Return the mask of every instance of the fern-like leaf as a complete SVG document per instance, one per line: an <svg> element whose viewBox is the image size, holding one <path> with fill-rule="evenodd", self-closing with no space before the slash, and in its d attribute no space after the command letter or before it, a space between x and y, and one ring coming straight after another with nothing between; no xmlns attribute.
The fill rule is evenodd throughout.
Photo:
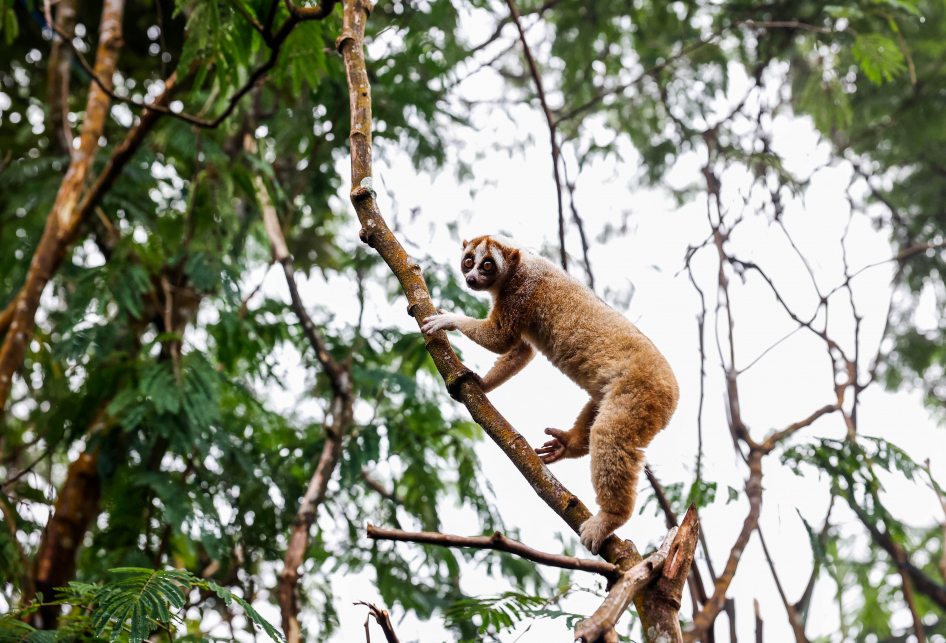
<svg viewBox="0 0 946 643"><path fill-rule="evenodd" d="M285 641L284 636L271 624L267 621L246 601L240 597L235 595L229 590L220 586L210 580L207 584L208 588L215 592L219 597L223 599L228 606L235 602L242 607L247 617L264 630L269 637L274 640L280 642Z"/></svg>
<svg viewBox="0 0 946 643"><path fill-rule="evenodd" d="M95 594L96 604L92 617L96 637L100 637L109 632L109 641L117 641L128 621L129 643L141 643L155 628L155 624L169 626L171 619L169 605L179 609L184 605L186 598L184 589L188 590L199 580L189 572L177 570L157 571L141 568L115 568L111 572L130 576L109 583L100 588Z"/></svg>

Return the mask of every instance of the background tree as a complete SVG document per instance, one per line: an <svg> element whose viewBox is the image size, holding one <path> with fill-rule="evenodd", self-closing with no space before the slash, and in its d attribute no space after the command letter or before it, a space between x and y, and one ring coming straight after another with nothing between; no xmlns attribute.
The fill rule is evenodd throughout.
<svg viewBox="0 0 946 643"><path fill-rule="evenodd" d="M439 532L445 500L462 503L483 533L504 529L473 447L482 433L449 403L421 337L388 312L404 310L389 273L357 240L353 219L339 196L348 159L349 91L335 41L341 30L341 9L274 2L96 3L62 0L51 6L3 4L4 60L0 101L0 237L3 243L0 388L4 412L0 446L6 531L0 531L6 610L40 600L24 617L30 625L74 636L84 625L50 599L71 581L79 582L70 604L85 605L95 584L116 578L113 567L186 568L191 592L178 606L198 637L220 618L234 630L256 628L228 611L225 591L258 605L278 601L287 637L327 638L337 625L332 575L371 568L386 606L425 618L445 613L460 638L495 637L527 618L569 617L570 575L552 583L531 564L499 553L475 558L464 549L391 547L364 542L364 523ZM779 465L825 475L826 494L852 511L811 527L812 579L798 602L782 593L790 629L803 641L813 588L820 581L836 586L842 639L944 633L943 532L939 520L910 528L895 518L881 489L882 469L925 481L927 474L893 445L858 435L858 396L876 381L922 387L932 407L942 406L943 211L943 7L922 2L820 4L588 3L465 4L381 2L366 24L375 145L382 157L407 152L420 171L448 165L476 186L474 168L452 155L480 124L529 101L547 126L558 215L539 222L558 243L548 253L594 286L593 237L579 211L581 176L633 148L642 158L637 190L655 187L706 207L705 239L682 258L704 311L698 322L702 374L717 345L726 385L728 426L706 422L736 444L748 513L718 571L706 545L689 580L686 639L710 640L720 611L736 612L727 595L740 563L762 513L763 475ZM812 271L802 243L795 243L790 212L812 186L773 149L774 120L808 113L831 147L824 164L850 166L851 226L867 220L889 233L895 274L883 343L863 336L854 291L859 269L840 246L842 279L828 285L812 272L813 300L788 300L776 275ZM821 407L798 409L791 421L765 437L743 417L745 365L736 323L740 287L751 297L768 288L790 327L824 345L833 398ZM651 483L669 525L690 500L702 510L714 501L717 485L703 477L701 420L693 479ZM744 258L740 232L760 221L781 232L798 256L777 267ZM336 302L306 301L294 284L297 274L343 283L360 312L352 324L333 317ZM484 310L434 258L420 262L434 302L451 301L471 315ZM514 587L515 593L467 600L458 579L477 560ZM501 102L470 102L463 83L493 69L506 84ZM260 288L274 260L282 264L290 295ZM285 365L302 356L309 367L305 389L285 379ZM915 311L932 296L937 326L918 326ZM615 220L603 227L599 243L617 243L627 227ZM670 173L695 157L700 165L682 186ZM844 436L820 433L818 421L843 418ZM907 609L911 627L895 631L889 615ZM854 520L867 547L847 545ZM295 401L278 409L271 397L281 389ZM617 305L628 293L600 291Z"/></svg>

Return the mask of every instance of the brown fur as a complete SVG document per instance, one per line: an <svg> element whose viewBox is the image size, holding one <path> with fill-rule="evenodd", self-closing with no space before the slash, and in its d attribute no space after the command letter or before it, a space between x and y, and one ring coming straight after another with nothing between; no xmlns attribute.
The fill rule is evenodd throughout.
<svg viewBox="0 0 946 643"><path fill-rule="evenodd" d="M635 504L644 448L668 423L678 401L679 389L670 366L654 345L626 318L606 304L576 280L544 258L519 249L510 238L485 235L464 243L461 267L471 289L491 291L494 303L487 319L479 320L451 313L430 316L424 321L423 331L458 330L483 347L502 355L482 381L486 391L496 388L528 364L537 348L558 368L592 396L570 431L545 430L553 438L537 451L546 463L591 454L592 477L600 512L581 526L581 542L595 554L605 539L630 518Z"/></svg>

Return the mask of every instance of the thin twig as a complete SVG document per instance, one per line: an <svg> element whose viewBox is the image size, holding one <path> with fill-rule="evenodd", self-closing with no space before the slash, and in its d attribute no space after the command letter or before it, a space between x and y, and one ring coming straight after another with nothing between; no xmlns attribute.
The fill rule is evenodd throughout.
<svg viewBox="0 0 946 643"><path fill-rule="evenodd" d="M578 558L539 551L529 547L518 541L507 538L498 531L491 536L465 537L433 532L407 532L399 530L378 528L368 523L367 528L368 537L377 540L387 540L418 543L448 547L495 550L513 554L539 564L560 568L599 574L613 580L619 576L620 572L617 566L603 561Z"/></svg>
<svg viewBox="0 0 946 643"><path fill-rule="evenodd" d="M536 86L537 94L545 114L550 135L551 149L553 168L553 176L555 181L557 197L561 262L563 270L568 270L567 252L565 246L565 225L563 205L562 182L559 169L561 152L557 139L556 126L556 120L553 113L548 104L540 72L526 40L525 32L521 23L521 17L514 0L505 0L510 10L511 16L517 27L530 73Z"/></svg>
<svg viewBox="0 0 946 643"><path fill-rule="evenodd" d="M804 631L804 626L800 620L795 606L788 600L777 573L760 528L757 531L766 560L768 564L778 592L782 601L795 636L796 643L807 643L808 641Z"/></svg>

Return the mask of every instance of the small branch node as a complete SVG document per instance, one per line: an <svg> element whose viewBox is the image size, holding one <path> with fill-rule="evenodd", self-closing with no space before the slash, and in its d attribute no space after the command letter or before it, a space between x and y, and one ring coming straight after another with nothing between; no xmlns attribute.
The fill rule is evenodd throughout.
<svg viewBox="0 0 946 643"><path fill-rule="evenodd" d="M367 199L373 196L373 190L369 187L364 186L360 186L353 189L350 194L350 197L353 202L359 202Z"/></svg>

